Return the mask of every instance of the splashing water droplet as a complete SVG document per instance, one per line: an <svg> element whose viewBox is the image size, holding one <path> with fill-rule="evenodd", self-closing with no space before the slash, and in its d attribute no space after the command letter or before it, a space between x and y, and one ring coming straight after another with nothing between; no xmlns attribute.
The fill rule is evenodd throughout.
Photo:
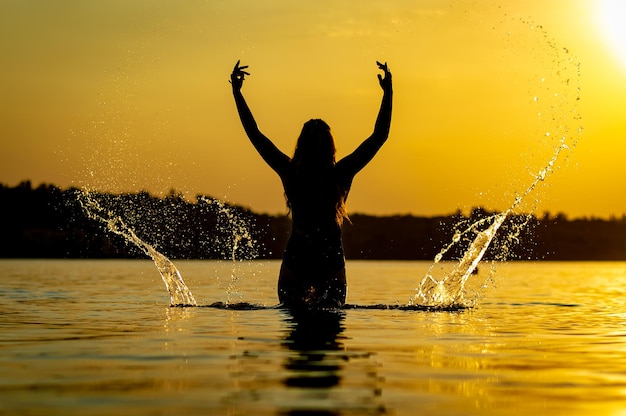
<svg viewBox="0 0 626 416"><path fill-rule="evenodd" d="M545 169L541 169L543 170L540 170L537 176L538 179L542 181L545 180L546 174L547 174L547 170Z"/></svg>
<svg viewBox="0 0 626 416"><path fill-rule="evenodd" d="M256 242L252 236L249 219L236 209L230 207L220 200L202 197L198 200L204 203L216 210L218 223L217 227L221 233L215 242L221 247L224 257L230 258L233 263L230 279L227 289L227 304L231 304L235 296L243 299L243 293L237 289L237 284L240 278L240 272L237 266L238 261L257 258Z"/></svg>
<svg viewBox="0 0 626 416"><path fill-rule="evenodd" d="M519 194L515 192L516 198L506 211L475 221L463 230L454 234L451 242L442 249L420 282L415 295L411 298L410 303L437 308L443 308L473 304L474 299L466 299L466 282L479 263L501 226L507 218L511 219L505 239L498 251L494 253L495 259L506 260L508 245L518 243L521 230L527 226L532 216L532 212L522 215L510 215L553 171L561 152L575 146L577 139L568 138L569 132L574 130L572 122L580 123L580 117L576 108L577 101L580 97L580 64L572 65L571 52L566 48L560 48L554 41L550 39L541 27L530 24L532 30L539 29L547 47L547 58L551 58L551 63L554 67L553 76L539 78L544 94L532 94L531 99L542 108L536 113L539 120L544 123L553 123L538 130L538 136L551 139L556 136L560 138L558 145L552 143L553 155L544 167L532 175L533 179L525 191ZM461 259L448 271L445 264L436 264L442 261L444 255L455 245L458 250L463 241L470 241L469 247L462 251ZM436 265L444 274L440 277L434 276L433 270ZM461 236L475 234L473 239L462 239ZM582 134L582 126L577 129L578 134ZM535 197L535 209L539 199ZM491 268L490 277L495 269Z"/></svg>
<svg viewBox="0 0 626 416"><path fill-rule="evenodd" d="M452 271L440 280L435 279L430 272L433 266L429 270L426 275L421 281L418 292L414 297L413 302L420 305L434 307L448 307L458 305L463 305L464 295L464 285L468 278L476 268L486 251L497 231L511 211L507 211L488 218L493 223L486 229L477 233L476 237L465 252L462 258ZM464 232L472 231L476 225L482 221L478 221ZM438 256L443 255L440 252Z"/></svg>
<svg viewBox="0 0 626 416"><path fill-rule="evenodd" d="M104 209L90 192L83 190L78 193L78 201L89 218L96 220L106 225L109 231L121 236L127 241L133 244L139 248L153 260L170 295L171 306L197 306L197 303L191 292L185 283L180 273L173 263L166 257L149 244L140 239L130 227L126 225L122 218L116 215L112 212Z"/></svg>

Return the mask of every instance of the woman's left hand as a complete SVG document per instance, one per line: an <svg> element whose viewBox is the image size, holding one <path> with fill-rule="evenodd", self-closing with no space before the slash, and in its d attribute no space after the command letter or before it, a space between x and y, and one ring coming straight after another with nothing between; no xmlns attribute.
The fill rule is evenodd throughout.
<svg viewBox="0 0 626 416"><path fill-rule="evenodd" d="M243 66L239 66L241 60L238 60L231 74L230 81L233 87L233 90L240 90L244 81L245 75L249 75L251 74L245 71L248 67L247 65Z"/></svg>

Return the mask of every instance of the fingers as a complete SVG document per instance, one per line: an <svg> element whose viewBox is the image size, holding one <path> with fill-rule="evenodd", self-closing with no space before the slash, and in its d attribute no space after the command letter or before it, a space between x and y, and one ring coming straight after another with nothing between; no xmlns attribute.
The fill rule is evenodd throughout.
<svg viewBox="0 0 626 416"><path fill-rule="evenodd" d="M241 76L246 75L250 75L250 73L244 70L248 68L248 65L240 66L240 60L238 60L234 67L233 71L233 75Z"/></svg>
<svg viewBox="0 0 626 416"><path fill-rule="evenodd" d="M234 90L240 90L243 84L246 75L250 75L250 73L244 70L248 68L248 65L240 66L240 60L238 60L235 65L231 74L229 82L233 87Z"/></svg>
<svg viewBox="0 0 626 416"><path fill-rule="evenodd" d="M390 91L391 91L392 86L391 88L392 83L391 78L391 72L390 72L386 62L382 63L378 61L376 61L377 64L379 69L384 71L384 77L383 74L378 74L378 78L380 86L382 87L385 92Z"/></svg>

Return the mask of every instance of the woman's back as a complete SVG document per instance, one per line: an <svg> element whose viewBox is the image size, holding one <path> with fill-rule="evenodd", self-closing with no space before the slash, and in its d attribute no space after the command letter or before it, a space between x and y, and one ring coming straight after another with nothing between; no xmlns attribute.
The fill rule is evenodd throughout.
<svg viewBox="0 0 626 416"><path fill-rule="evenodd" d="M382 102L372 135L364 141L354 152L335 163L335 144L328 125L320 119L313 119L304 124L292 159L284 154L259 130L250 110L241 93L244 76L249 74L237 62L231 76L234 97L242 124L251 142L266 162L281 178L292 219L292 231L283 258L278 285L279 300L287 307L340 307L345 301L346 289L345 263L341 235L342 222L346 216L345 204L353 178L375 155L388 137L391 119L392 95L391 75L386 64L376 63L384 72L384 78L379 74L379 82L384 92Z"/></svg>
<svg viewBox="0 0 626 416"><path fill-rule="evenodd" d="M339 175L334 165L316 171L308 172L299 172L295 169L290 169L283 181L286 196L291 212L294 228L306 234L329 232L340 229L343 218L345 202L349 189L344 180Z"/></svg>

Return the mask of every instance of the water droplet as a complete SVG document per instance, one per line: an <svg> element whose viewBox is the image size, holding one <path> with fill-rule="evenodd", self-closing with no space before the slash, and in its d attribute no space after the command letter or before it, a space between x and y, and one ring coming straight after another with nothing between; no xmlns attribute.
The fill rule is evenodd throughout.
<svg viewBox="0 0 626 416"><path fill-rule="evenodd" d="M545 180L546 175L547 173L546 169L541 169L543 170L539 171L538 176L537 178L542 181Z"/></svg>

